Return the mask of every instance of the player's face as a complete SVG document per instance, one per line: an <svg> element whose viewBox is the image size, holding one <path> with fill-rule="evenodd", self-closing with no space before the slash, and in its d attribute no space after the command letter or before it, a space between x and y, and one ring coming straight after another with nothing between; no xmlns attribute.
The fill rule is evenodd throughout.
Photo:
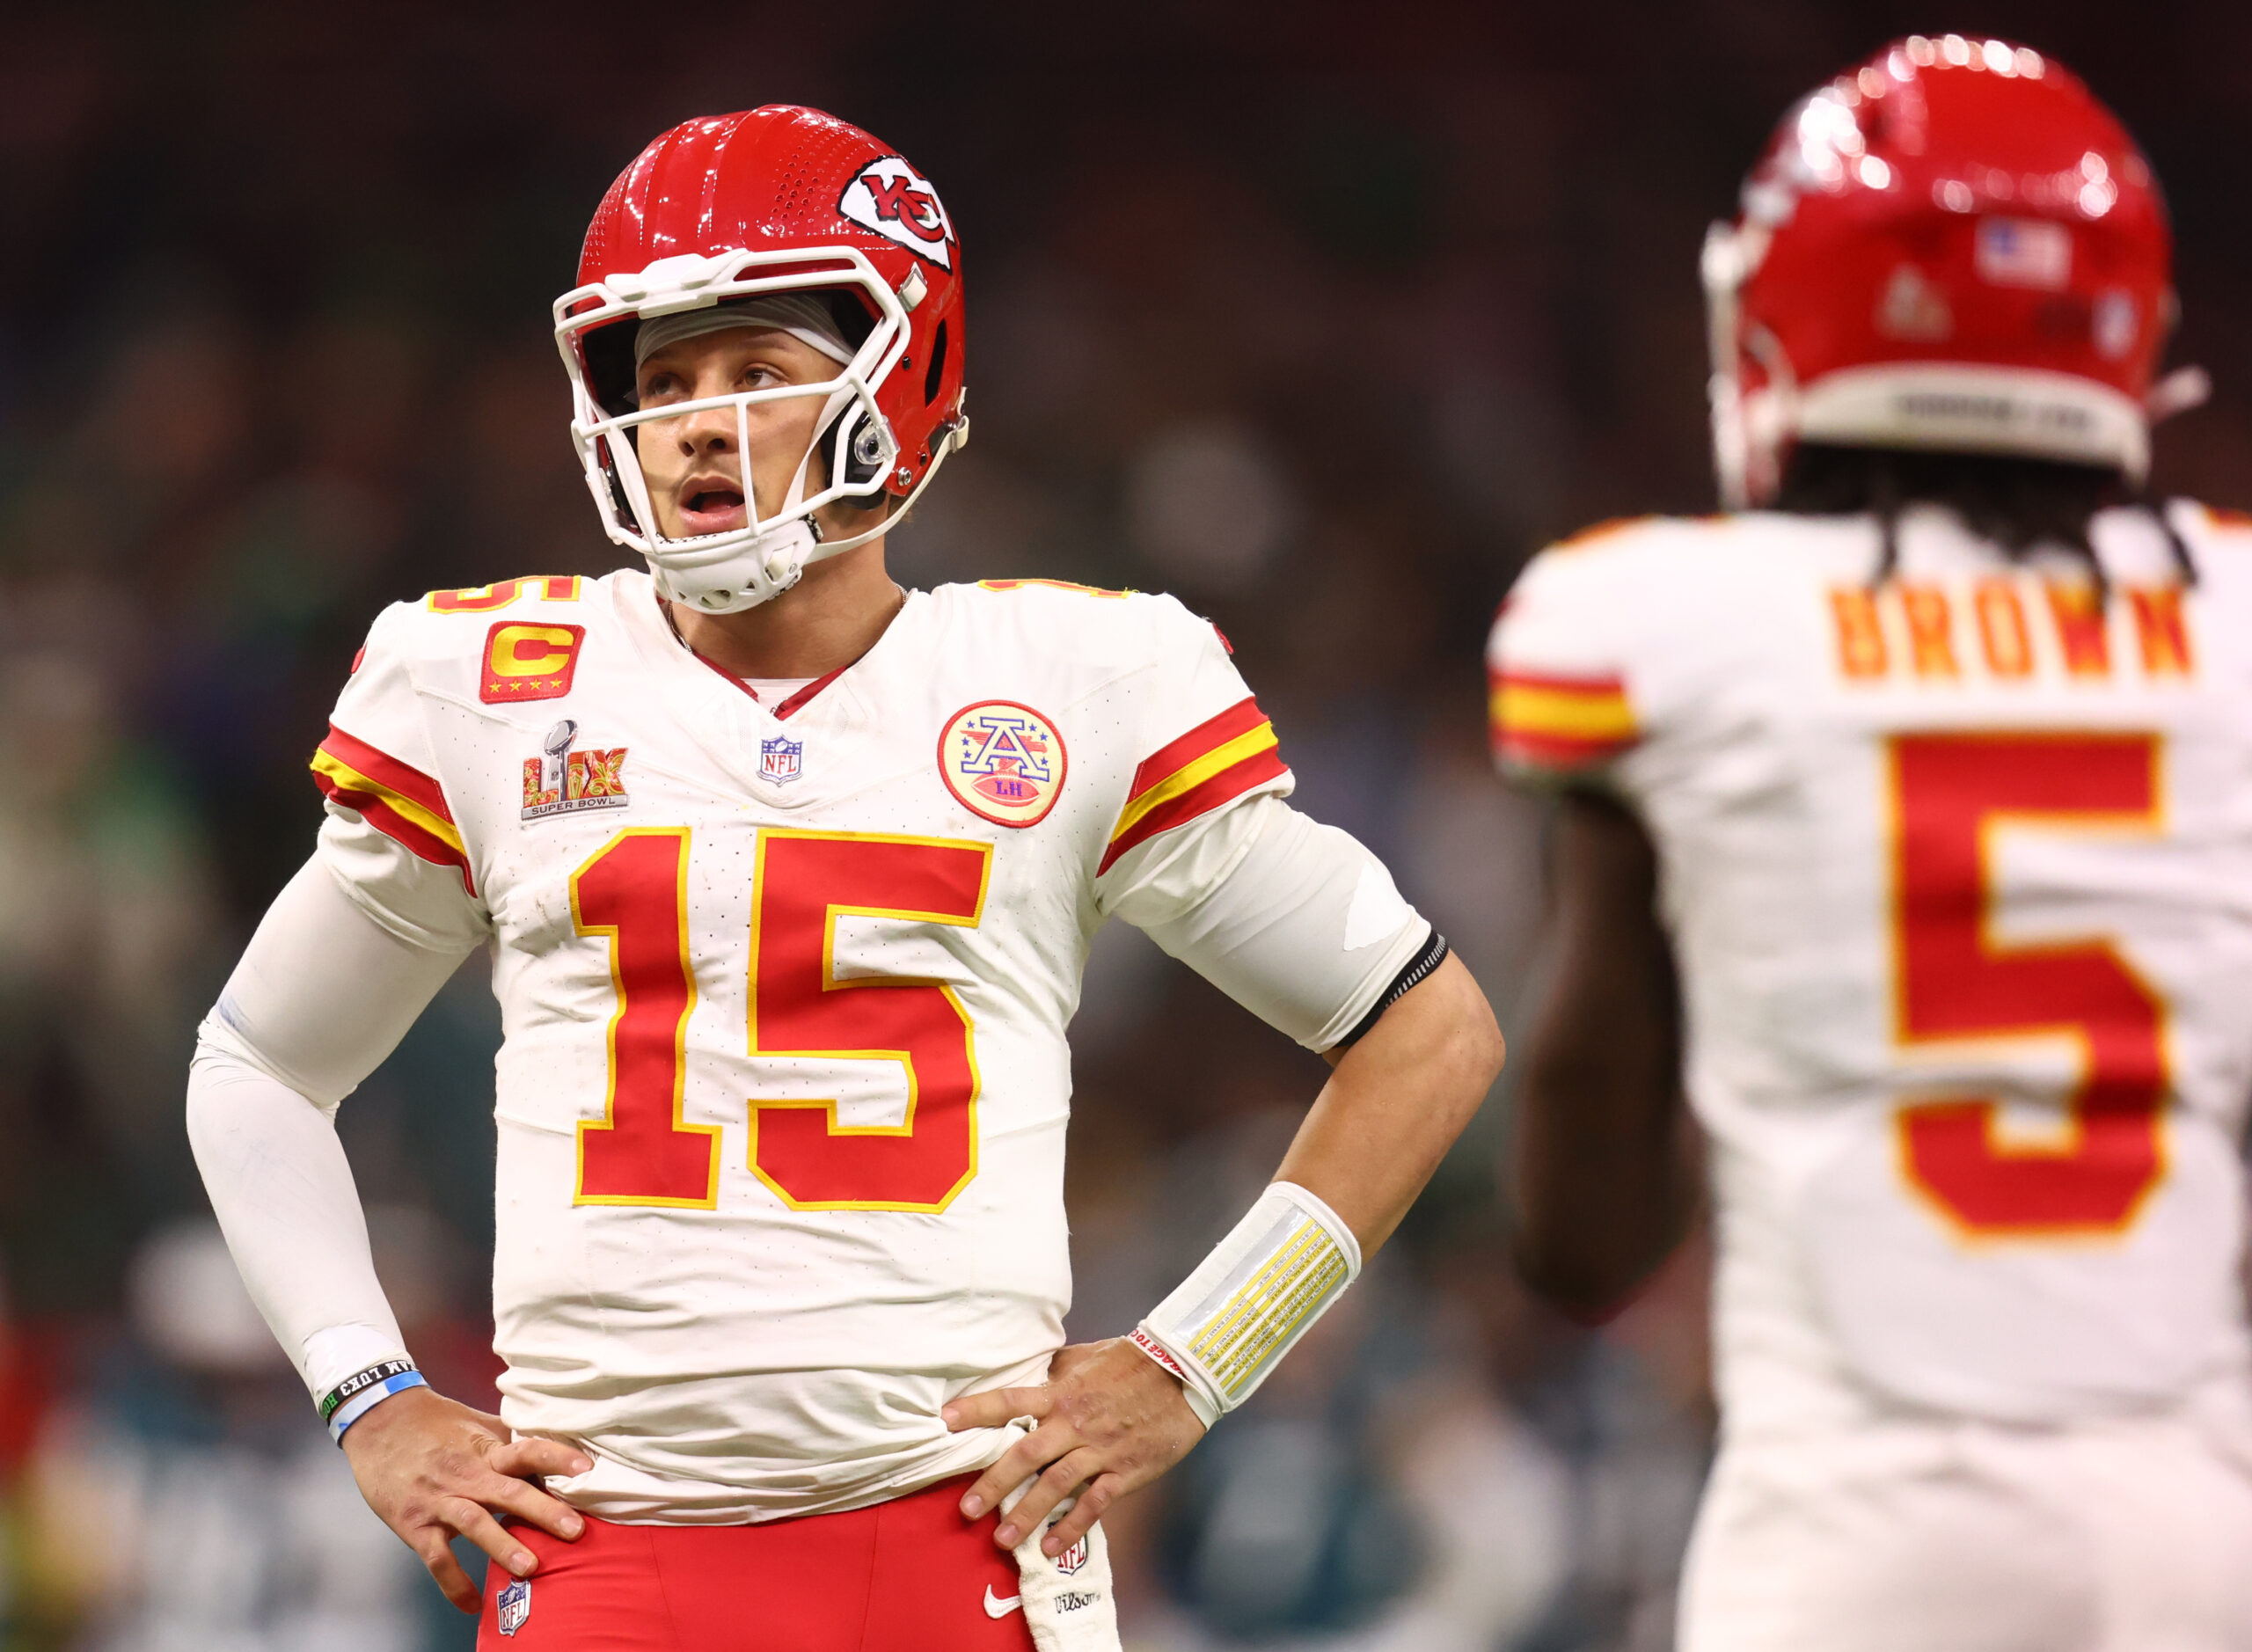
<svg viewBox="0 0 2252 1652"><path fill-rule="evenodd" d="M636 429L638 455L662 535L678 539L746 527L743 465L735 409L728 406L647 422ZM701 398L828 380L838 371L834 362L785 332L769 328L742 328L686 339L652 353L637 371L640 406L646 410ZM750 405L746 412L750 479L762 520L778 513L814 438L823 398L803 395ZM825 464L817 453L808 464L804 494L826 486Z"/></svg>

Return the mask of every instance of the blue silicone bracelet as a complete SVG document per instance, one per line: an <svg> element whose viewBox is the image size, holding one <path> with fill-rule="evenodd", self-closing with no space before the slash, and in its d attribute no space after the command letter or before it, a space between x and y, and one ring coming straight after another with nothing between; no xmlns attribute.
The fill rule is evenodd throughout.
<svg viewBox="0 0 2252 1652"><path fill-rule="evenodd" d="M340 1444L346 1431L369 1411L386 1399L411 1388L428 1385L420 1371L406 1371L364 1389L335 1410L327 1422L333 1440Z"/></svg>

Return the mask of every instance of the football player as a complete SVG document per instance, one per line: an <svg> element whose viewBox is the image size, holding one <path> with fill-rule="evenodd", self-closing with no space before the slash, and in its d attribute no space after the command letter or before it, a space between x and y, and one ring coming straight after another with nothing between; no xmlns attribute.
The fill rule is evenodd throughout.
<svg viewBox="0 0 2252 1652"><path fill-rule="evenodd" d="M1601 526L1535 559L1505 604L1491 641L1495 741L1505 771L1561 790L1553 854L1558 975L1532 1038L1512 1159L1528 1276L1560 1301L1597 1313L1633 1290L1682 1232L1698 1201L1688 1113L1702 1126L1719 1240L1715 1336L1722 1444L1686 1565L1680 1643L1693 1651L2213 1648L2252 1644L2252 1373L2238 1271L2247 1190L2238 1151L2252 1078L2252 530L2224 513L2144 495L2151 426L2182 389L2153 374L2174 317L2166 216L2145 157L2078 79L2029 48L1954 35L1900 40L1795 106L1707 246L1716 459L1729 515Z"/></svg>
<svg viewBox="0 0 2252 1652"><path fill-rule="evenodd" d="M596 580L537 576L395 604L377 620L312 764L327 807L315 855L274 903L201 1033L188 1120L209 1194L252 1290L347 1454L367 1498L465 1610L479 1600L447 1546L459 1533L490 1553L483 1643L615 1648L1115 1647L1098 1513L1164 1470L1249 1393L1392 1230L1498 1071L1500 1038L1478 988L1364 849L1293 812L1275 735L1214 629L1171 600L1029 580L903 590L886 570L884 533L966 438L961 247L930 181L869 134L814 110L775 106L684 123L651 143L603 200L554 318L586 479L607 531L648 566ZM1070 1288L1061 1180L1070 1084L1066 1035L1091 936L1111 917L1126 919L1335 1068L1269 1190L1206 1261L1128 1338L1058 1352ZM379 1290L332 1115L468 953L485 949L502 1008L494 1295L502 1416L485 1416L425 1385Z"/></svg>

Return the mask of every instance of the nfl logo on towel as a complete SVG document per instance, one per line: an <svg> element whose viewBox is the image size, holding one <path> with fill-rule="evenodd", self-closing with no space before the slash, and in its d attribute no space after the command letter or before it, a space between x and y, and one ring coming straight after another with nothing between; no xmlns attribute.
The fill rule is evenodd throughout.
<svg viewBox="0 0 2252 1652"><path fill-rule="evenodd" d="M1085 1566L1089 1557L1089 1539L1084 1536L1056 1558L1055 1564L1058 1571L1065 1575L1074 1574Z"/></svg>
<svg viewBox="0 0 2252 1652"><path fill-rule="evenodd" d="M519 1579L511 1582L500 1591L496 1598L499 1633L504 1636L514 1636L529 1619L530 1586L528 1581Z"/></svg>
<svg viewBox="0 0 2252 1652"><path fill-rule="evenodd" d="M761 746L760 778L771 783L784 784L801 777L803 743L781 736L763 740Z"/></svg>

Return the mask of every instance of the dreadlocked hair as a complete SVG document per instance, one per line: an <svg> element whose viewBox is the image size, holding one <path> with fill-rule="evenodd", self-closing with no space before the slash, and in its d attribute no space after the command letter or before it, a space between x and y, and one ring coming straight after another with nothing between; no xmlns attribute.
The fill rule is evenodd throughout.
<svg viewBox="0 0 2252 1652"><path fill-rule="evenodd" d="M1786 469L1774 508L1802 515L1870 515L1877 524L1881 552L1869 584L1881 587L1898 572L1898 517L1909 503L1929 503L1951 510L1970 532L1997 545L2014 560L2040 545L2059 546L2084 562L2100 598L2108 598L2109 582L2088 532L2095 513L2107 506L2125 505L2144 510L2160 529L2183 585L2197 583L2197 566L2165 508L2146 493L2133 489L2111 469L2016 457L1912 450L1867 449L1808 443L1796 448Z"/></svg>

